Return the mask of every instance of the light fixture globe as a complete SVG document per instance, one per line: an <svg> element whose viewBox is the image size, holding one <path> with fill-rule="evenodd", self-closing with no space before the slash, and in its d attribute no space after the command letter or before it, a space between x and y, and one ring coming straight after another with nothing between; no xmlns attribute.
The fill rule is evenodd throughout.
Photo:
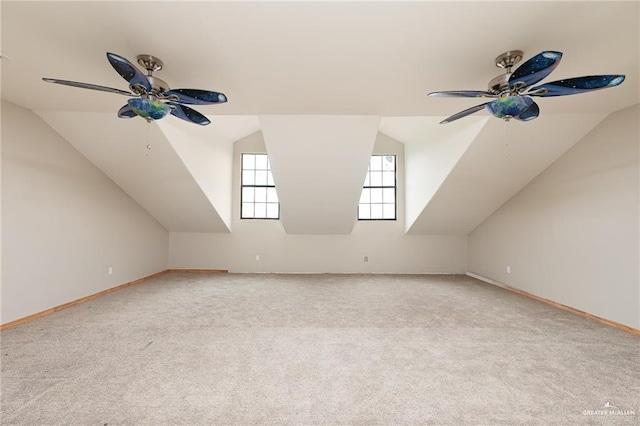
<svg viewBox="0 0 640 426"><path fill-rule="evenodd" d="M146 119L157 120L162 118L171 112L171 108L161 101L142 98L133 98L128 100L128 105L135 114Z"/></svg>
<svg viewBox="0 0 640 426"><path fill-rule="evenodd" d="M533 104L533 100L529 97L517 96L505 96L496 99L496 100L487 104L487 108L491 114L498 118L510 119L510 118L518 116Z"/></svg>

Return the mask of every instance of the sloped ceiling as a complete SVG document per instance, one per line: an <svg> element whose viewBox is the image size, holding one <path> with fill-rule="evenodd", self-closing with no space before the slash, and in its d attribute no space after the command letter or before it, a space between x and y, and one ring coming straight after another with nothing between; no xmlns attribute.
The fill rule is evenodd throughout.
<svg viewBox="0 0 640 426"><path fill-rule="evenodd" d="M190 230L194 232L228 232L230 226L229 143L260 129L259 116L279 116L293 120L298 116L382 117L380 130L407 145L406 156L423 152L420 145L434 142L405 130L417 126L428 134L443 134L439 141L464 139L466 123L425 131L442 118L480 102L474 100L426 98L425 94L434 90L481 89L501 71L494 66L494 57L507 50L521 49L527 59L543 50L564 51L564 58L550 80L593 74L621 73L628 76L623 86L586 95L539 99L541 117L532 123L511 123L510 131L530 150L523 158L512 143L510 162L491 168L504 156L504 123L491 117L476 136L459 145L459 161L448 157L436 184L427 182L421 194L419 180L413 180L413 198L407 197L407 229L413 233L466 233L571 145L603 116L639 102L640 3L631 1L583 2L434 2L225 2L213 1L179 2L151 1L129 2L1 1L2 98L37 112L64 136L77 147L170 230ZM124 89L127 83L115 73L104 56L108 50L134 60L137 54L151 54L164 60L164 69L155 74L173 86L223 91L229 99L228 104L197 107L221 134L199 131L169 117L152 128L153 149L148 154L116 152L111 148L122 140L139 141L147 124L138 118L128 121L113 118L126 99L122 96L43 83L42 76L87 82ZM295 203L285 200L283 215L291 232L301 226L303 211L294 212ZM338 186L336 199L349 200L361 172L357 170ZM145 164L166 147L162 177ZM354 157L363 158L371 154L368 144L358 143L353 146ZM324 232L334 232L339 221L332 219L315 225ZM309 149L323 150L319 141L310 139L299 142ZM209 170L204 157L212 155L215 171ZM465 121L487 119L484 111ZM284 152L275 140L267 149ZM274 170L274 175L289 176L289 172ZM89 146L100 138L103 147ZM292 189L285 198L296 198ZM105 134L94 138L97 128ZM126 176L116 169L130 170Z"/></svg>
<svg viewBox="0 0 640 426"><path fill-rule="evenodd" d="M281 206L281 220L286 232L298 234L350 234L355 222L355 214L377 133L379 118L374 116L300 116L272 115L260 117L266 147L272 167L274 180Z"/></svg>
<svg viewBox="0 0 640 426"><path fill-rule="evenodd" d="M78 113L70 114L65 112L48 111L40 113L41 117L56 131L106 174L153 216L167 229L185 232L229 232L229 228L214 208L204 192L195 182L193 176L179 159L171 144L155 123L148 124L141 120L121 120L112 114L104 113ZM76 126L77 121L83 121L83 126Z"/></svg>
<svg viewBox="0 0 640 426"><path fill-rule="evenodd" d="M439 125L440 118L426 117L387 117L382 119L379 131L405 143L405 228L409 229L423 212L425 207L445 181L459 160L480 133L489 117L473 117L456 121L447 126Z"/></svg>
<svg viewBox="0 0 640 426"><path fill-rule="evenodd" d="M513 121L508 123L498 120L489 119L465 152L461 156L447 177L427 203L425 207L413 222L407 223L408 233L451 233L468 234L486 218L581 138L604 118L604 114L548 115L527 123Z"/></svg>
<svg viewBox="0 0 640 426"><path fill-rule="evenodd" d="M183 120L160 120L155 123L163 133L193 178L193 180L206 196L217 213L226 225L227 229L231 229L232 185L233 142L259 130L259 123L257 117L251 116L225 116L216 118L216 125L203 127L193 125Z"/></svg>

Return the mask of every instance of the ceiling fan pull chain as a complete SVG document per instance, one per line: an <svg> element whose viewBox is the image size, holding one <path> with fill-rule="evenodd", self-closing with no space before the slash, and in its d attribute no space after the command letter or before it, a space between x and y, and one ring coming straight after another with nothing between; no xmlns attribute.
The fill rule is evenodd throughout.
<svg viewBox="0 0 640 426"><path fill-rule="evenodd" d="M511 121L509 120L505 120L505 129L506 139L505 148L506 158L510 160L510 148L509 144L510 138L510 133Z"/></svg>
<svg viewBox="0 0 640 426"><path fill-rule="evenodd" d="M147 121L146 135L145 139L147 144L146 143L146 147L148 151L152 148L150 143L149 140L150 134L150 130L151 122L149 121ZM144 156L148 156L148 152L144 154L146 155Z"/></svg>

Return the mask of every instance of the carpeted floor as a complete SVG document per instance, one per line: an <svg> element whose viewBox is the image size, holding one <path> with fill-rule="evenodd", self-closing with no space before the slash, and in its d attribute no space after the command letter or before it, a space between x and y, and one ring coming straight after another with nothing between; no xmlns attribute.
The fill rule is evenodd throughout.
<svg viewBox="0 0 640 426"><path fill-rule="evenodd" d="M215 274L172 273L1 332L1 423L21 425L169 425L178 424L201 425L378 425L426 424L431 425L611 425L640 423L640 338L467 277L436 275L342 275Z"/></svg>

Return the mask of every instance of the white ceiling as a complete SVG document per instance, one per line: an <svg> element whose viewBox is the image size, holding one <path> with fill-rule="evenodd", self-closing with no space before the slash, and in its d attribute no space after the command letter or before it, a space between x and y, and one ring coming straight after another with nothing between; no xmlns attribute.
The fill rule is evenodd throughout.
<svg viewBox="0 0 640 426"><path fill-rule="evenodd" d="M492 61L500 52L522 49L526 59L546 49L565 52L561 63L548 80L584 75L619 73L628 77L622 86L585 95L539 99L542 123L563 123L562 119L542 119L565 114L599 117L640 102L640 3L635 1L443 2L221 2L137 1L31 2L2 0L1 54L11 59L2 59L2 98L77 128L72 134L90 134L99 114L86 121L74 112L115 114L126 101L124 96L43 83L42 77L67 79L126 89L128 84L110 67L104 52L113 52L135 61L136 54L152 54L164 60L165 68L156 74L172 86L216 90L226 94L230 102L222 105L195 107L223 129L217 143L228 144L259 129L258 115L364 115L381 117L388 134L407 135L404 143L430 143L418 137L431 131L405 132L406 120L384 120L391 117L415 118L414 126L435 126L423 117L444 117L481 102L471 99L441 99L424 96L434 90L484 89L490 79L501 73ZM487 187L483 190L494 191L476 215L453 230L424 225L451 217L445 210L426 207L423 220L417 218L425 232L467 232L469 224L480 221L519 187ZM469 175L461 167L482 162L486 152L471 146L455 170L456 184L445 182L437 194L439 205L464 206L463 200L473 194L458 180ZM526 183L564 149L550 148L539 156L545 160L512 170L514 181ZM150 185L140 190L131 164L132 174L123 178L122 187L135 186L150 199L168 195ZM93 161L108 174L115 160L101 157ZM137 133L122 126L123 138L137 138ZM164 218L163 223L181 222L189 217ZM539 126L530 126L528 137L535 139ZM174 152L166 161L181 162L181 157ZM227 217L214 210L202 216ZM199 137L197 127L188 138ZM584 129L575 129L576 138ZM116 127L123 121L111 120Z"/></svg>
<svg viewBox="0 0 640 426"><path fill-rule="evenodd" d="M125 89L128 84L113 71L104 54L109 51L129 58L133 63L137 54L146 53L162 58L166 67L157 74L174 88L189 87L222 91L229 97L229 104L199 108L207 114L361 114L385 116L450 115L461 107L473 105L473 100L449 100L425 98L427 91L457 89L484 89L491 78L501 73L492 60L504 50L523 49L526 59L546 49L564 51L564 58L552 76L559 78L589 74L620 73L629 75L624 90L606 91L586 97L544 99L540 102L543 113L613 111L638 102L638 68L638 2L286 2L23 2L2 1L2 53L12 59L3 63L3 98L34 110L98 111L115 112L127 99L120 96L50 85L39 80L43 76L87 82Z"/></svg>

